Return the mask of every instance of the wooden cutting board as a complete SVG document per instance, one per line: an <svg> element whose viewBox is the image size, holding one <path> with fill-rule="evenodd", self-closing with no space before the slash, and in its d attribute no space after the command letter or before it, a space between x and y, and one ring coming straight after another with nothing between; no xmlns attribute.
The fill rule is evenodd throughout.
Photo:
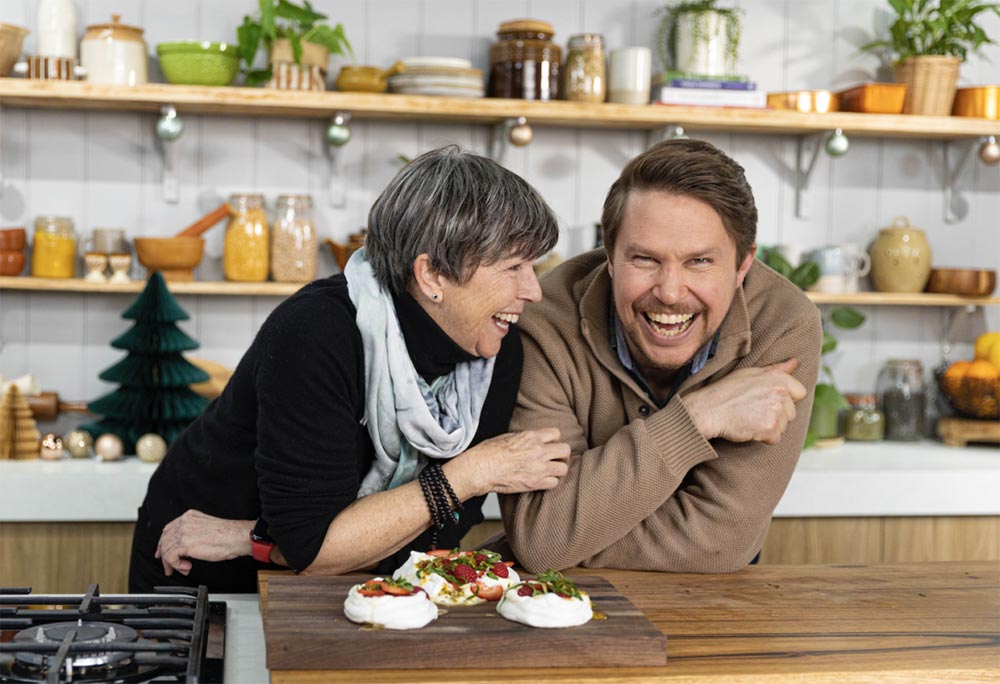
<svg viewBox="0 0 1000 684"><path fill-rule="evenodd" d="M507 620L496 614L495 603L442 609L445 613L425 628L413 630L391 630L367 628L346 620L342 605L351 586L368 577L352 576L329 577L271 576L268 581L264 627L268 669L274 670L420 668L478 668L665 666L667 638L632 603L600 575L574 577L579 588L589 593L596 611L607 617L578 627L562 629L536 629Z"/></svg>

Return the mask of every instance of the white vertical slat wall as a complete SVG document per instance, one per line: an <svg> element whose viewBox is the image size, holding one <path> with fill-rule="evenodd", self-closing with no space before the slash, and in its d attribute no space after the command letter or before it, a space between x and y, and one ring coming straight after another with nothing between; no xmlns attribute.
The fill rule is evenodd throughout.
<svg viewBox="0 0 1000 684"><path fill-rule="evenodd" d="M484 126L353 121L353 139L342 151L347 203L335 208L328 201L330 170L323 144L323 122L274 118L186 116L186 131L178 145L179 203L164 203L160 183L161 163L150 114L3 109L0 124L4 186L0 204L0 225L30 225L38 214L71 215L81 235L97 227L124 227L130 235L170 235L235 191L261 192L272 202L280 192L312 192L321 236L342 239L363 225L371 202L400 166L396 160L450 142L485 152L490 134ZM759 204L761 243L792 242L810 246L849 241L866 245L895 215L904 214L927 232L938 265L1000 268L1000 170L970 162L958 182L968 213L958 224L944 223L942 144L920 140L854 139L847 157L819 159L800 219L794 214L795 139L789 136L714 133L702 136L728 151L746 167ZM628 45L654 46L658 3L647 0L315 0L314 5L345 25L359 62L387 67L399 58L417 54L466 57L483 70L498 23L528 15L552 22L562 45L572 32L601 32L610 48ZM743 0L742 68L766 90L841 87L885 75L874 57L856 51L885 20L884 0ZM8 378L32 371L44 387L70 399L91 399L111 389L96 376L122 355L108 343L130 324L120 318L129 296L0 292L0 372ZM605 192L625 161L642 150L648 140L642 132L537 128L531 146L510 150L505 163L538 188L558 215L563 232L557 249L566 257L590 247ZM842 346L829 359L842 389L872 390L878 369L888 357L917 357L928 367L937 363L948 310L868 306L869 321L857 331L838 334ZM88 24L108 21L112 12L122 12L122 22L143 26L151 53L157 42L182 39L232 40L243 15L255 9L254 0L77 0L80 35ZM278 301L277 297L181 297L192 318L183 326L202 344L196 355L233 366ZM992 47L962 66L962 84L1000 83L1000 49ZM35 28L38 0L2 0L0 20ZM204 280L221 278L221 229L208 234L205 258L196 275ZM319 274L337 271L330 254L321 252ZM990 327L1000 330L1000 312L994 307L986 312ZM1000 38L1000 22L993 16L984 22L991 34ZM28 36L24 49L34 51L35 35ZM334 57L331 75L347 60ZM154 58L150 78L160 78Z"/></svg>

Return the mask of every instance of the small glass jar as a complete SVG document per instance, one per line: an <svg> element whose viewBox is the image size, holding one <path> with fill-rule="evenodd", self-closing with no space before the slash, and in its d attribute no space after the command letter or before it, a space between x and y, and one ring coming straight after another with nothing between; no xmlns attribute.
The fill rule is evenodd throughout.
<svg viewBox="0 0 1000 684"><path fill-rule="evenodd" d="M223 252L223 271L226 279L231 281L258 282L266 281L268 276L269 234L267 219L262 196L258 194L233 194L229 201L235 212L228 222L224 239Z"/></svg>
<svg viewBox="0 0 1000 684"><path fill-rule="evenodd" d="M603 103L606 93L606 76L605 55L602 36L595 34L581 34L569 37L568 49L564 71L565 75L564 97L570 101Z"/></svg>
<svg viewBox="0 0 1000 684"><path fill-rule="evenodd" d="M877 393L885 421L885 439L896 441L915 441L923 438L924 432L926 403L923 384L922 365L919 360L910 360L890 359L879 373L877 384Z"/></svg>
<svg viewBox="0 0 1000 684"><path fill-rule="evenodd" d="M885 421L884 414L877 407L876 395L872 394L846 394L845 397L852 406L844 412L844 435L847 440L856 441L879 441L885 438Z"/></svg>
<svg viewBox="0 0 1000 684"><path fill-rule="evenodd" d="M309 282L315 278L317 261L317 237L312 211L312 198L308 195L289 194L279 196L276 205L276 213L272 228L270 267L272 280L279 282Z"/></svg>
<svg viewBox="0 0 1000 684"><path fill-rule="evenodd" d="M32 275L36 277L61 278L72 278L75 274L77 238L74 229L72 219L67 217L47 216L40 216L35 220L32 259Z"/></svg>
<svg viewBox="0 0 1000 684"><path fill-rule="evenodd" d="M555 32L551 24L539 20L526 19L501 23L497 31L498 41L489 49L489 61L490 65L488 95L492 97L547 101L559 99L560 82L561 48L552 41Z"/></svg>

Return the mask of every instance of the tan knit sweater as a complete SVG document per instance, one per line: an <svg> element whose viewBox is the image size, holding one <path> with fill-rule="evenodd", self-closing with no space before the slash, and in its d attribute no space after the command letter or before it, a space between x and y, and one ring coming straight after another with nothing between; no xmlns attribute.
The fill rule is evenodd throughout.
<svg viewBox="0 0 1000 684"><path fill-rule="evenodd" d="M542 279L544 301L528 307L520 321L525 355L520 393L511 428L515 430L555 426L572 448L569 473L554 490L499 497L505 526L515 557L530 571L582 566L685 572L730 572L744 567L761 548L773 512L794 470L808 425L819 366L822 335L818 310L800 290L762 264L754 262L722 325L716 354L700 372L688 378L664 409L658 409L622 366L608 343L608 303L610 284L603 251L592 251L567 262ZM810 390L808 396L796 404L797 415L777 445L704 440L685 409L684 395L737 369L778 363L792 356L800 362L794 376Z"/></svg>

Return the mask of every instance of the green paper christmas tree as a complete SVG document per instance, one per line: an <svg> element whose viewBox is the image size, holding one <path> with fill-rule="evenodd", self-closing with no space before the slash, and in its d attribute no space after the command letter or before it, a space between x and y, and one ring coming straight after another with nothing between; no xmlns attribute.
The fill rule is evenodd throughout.
<svg viewBox="0 0 1000 684"><path fill-rule="evenodd" d="M142 293L121 316L135 322L134 326L112 341L112 347L128 351L128 356L99 374L102 380L119 383L119 388L89 403L88 410L105 418L80 427L95 436L112 432L123 440L126 453L134 453L136 440L145 433L157 433L170 444L187 425L200 415L209 402L188 388L190 384L209 380L209 375L183 358L182 352L198 348L198 343L176 326L177 322L190 318L169 291L160 273L154 271Z"/></svg>

